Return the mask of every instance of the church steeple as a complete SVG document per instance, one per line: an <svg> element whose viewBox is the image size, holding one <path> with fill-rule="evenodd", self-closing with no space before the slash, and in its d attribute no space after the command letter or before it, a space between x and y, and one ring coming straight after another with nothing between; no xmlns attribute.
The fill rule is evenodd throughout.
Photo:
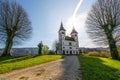
<svg viewBox="0 0 120 80"><path fill-rule="evenodd" d="M66 31L63 26L62 20L61 22L59 31L64 30L62 31Z"/></svg>
<svg viewBox="0 0 120 80"><path fill-rule="evenodd" d="M79 33L75 30L74 25L71 33L71 34L74 33Z"/></svg>

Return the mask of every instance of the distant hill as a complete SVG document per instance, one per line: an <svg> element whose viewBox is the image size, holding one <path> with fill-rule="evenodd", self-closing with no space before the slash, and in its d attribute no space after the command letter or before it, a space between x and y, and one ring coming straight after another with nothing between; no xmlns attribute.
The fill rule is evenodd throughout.
<svg viewBox="0 0 120 80"><path fill-rule="evenodd" d="M12 48L11 51L11 55L14 56L21 56L30 55L34 55L38 54L38 48ZM0 49L0 56L2 54L3 50L4 49Z"/></svg>
<svg viewBox="0 0 120 80"><path fill-rule="evenodd" d="M95 52L105 51L109 52L109 49L107 48L97 47L99 48L90 48L80 47L80 51L83 52L87 53L88 52L97 51Z"/></svg>
<svg viewBox="0 0 120 80"><path fill-rule="evenodd" d="M14 56L19 56L32 55L37 55L38 53L38 48L12 48L11 51L11 55ZM97 48L90 48L80 47L80 51L87 53L87 52L96 51L96 52L103 51L109 51L109 49L107 48L101 48L103 47ZM3 50L4 49L0 49L0 56L2 54Z"/></svg>

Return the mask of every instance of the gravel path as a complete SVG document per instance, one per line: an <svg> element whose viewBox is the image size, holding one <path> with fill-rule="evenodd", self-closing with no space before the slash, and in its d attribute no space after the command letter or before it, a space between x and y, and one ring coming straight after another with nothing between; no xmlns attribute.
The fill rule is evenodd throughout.
<svg viewBox="0 0 120 80"><path fill-rule="evenodd" d="M66 56L65 58L60 60L54 61L47 63L39 65L32 67L27 68L20 70L16 70L12 72L5 74L0 75L0 80L80 80L82 79L78 77L79 62L77 56Z"/></svg>

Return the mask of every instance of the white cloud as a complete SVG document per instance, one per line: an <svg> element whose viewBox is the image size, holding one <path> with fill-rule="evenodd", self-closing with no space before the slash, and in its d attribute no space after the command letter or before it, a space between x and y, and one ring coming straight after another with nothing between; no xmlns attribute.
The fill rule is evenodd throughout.
<svg viewBox="0 0 120 80"><path fill-rule="evenodd" d="M75 17L80 7L83 2L83 0L80 0L74 11L73 16L74 17Z"/></svg>

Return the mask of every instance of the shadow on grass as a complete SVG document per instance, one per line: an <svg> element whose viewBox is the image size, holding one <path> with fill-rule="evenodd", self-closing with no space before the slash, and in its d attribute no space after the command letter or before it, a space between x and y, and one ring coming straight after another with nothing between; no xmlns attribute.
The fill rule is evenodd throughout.
<svg viewBox="0 0 120 80"><path fill-rule="evenodd" d="M1 55L0 60L0 64L5 63L9 63L16 62L24 60L33 58L38 57L36 55L34 56L26 56L18 57L6 56L2 57Z"/></svg>
<svg viewBox="0 0 120 80"><path fill-rule="evenodd" d="M83 80L118 80L119 79L120 80L120 69L114 68L113 69L114 64L113 66L108 66L104 64L105 62L105 61L97 57L82 56L79 56L80 64L81 64L81 68L83 76Z"/></svg>

